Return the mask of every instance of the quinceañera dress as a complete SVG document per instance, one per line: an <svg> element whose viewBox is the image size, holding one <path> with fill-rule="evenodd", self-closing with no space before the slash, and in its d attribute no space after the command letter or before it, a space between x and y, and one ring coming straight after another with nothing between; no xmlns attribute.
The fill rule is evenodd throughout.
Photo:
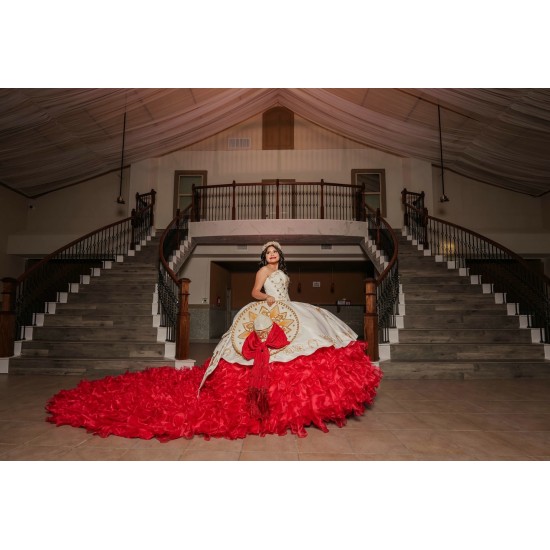
<svg viewBox="0 0 550 550"><path fill-rule="evenodd" d="M371 363L366 353L366 344L357 340L357 334L330 312L306 303L290 301L288 294L289 278L284 272L277 270L268 277L264 284L265 292L278 300L270 307L265 301L251 303L238 312L229 331L221 338L212 355L201 367L179 370L168 367L153 368L92 381L82 381L76 388L59 392L47 404L49 422L83 427L103 437L112 434L126 437L157 438L164 441L180 437L203 436L207 439L211 437L242 438L250 434L285 434L289 431L302 437L307 435L305 427L313 425L326 432L328 421L343 427L348 416L364 414L365 406L373 403L382 375L380 369Z"/></svg>

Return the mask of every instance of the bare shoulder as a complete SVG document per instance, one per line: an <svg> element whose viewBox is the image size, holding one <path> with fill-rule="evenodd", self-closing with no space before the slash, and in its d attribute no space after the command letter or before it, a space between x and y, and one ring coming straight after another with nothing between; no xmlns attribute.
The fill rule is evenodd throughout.
<svg viewBox="0 0 550 550"><path fill-rule="evenodd" d="M257 271L256 276L256 280L259 281L265 281L265 279L269 276L270 272L267 266L263 266Z"/></svg>

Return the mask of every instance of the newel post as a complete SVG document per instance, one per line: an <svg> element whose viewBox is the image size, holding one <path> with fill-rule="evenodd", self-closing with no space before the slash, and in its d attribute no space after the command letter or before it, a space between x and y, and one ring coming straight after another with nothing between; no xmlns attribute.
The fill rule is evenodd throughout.
<svg viewBox="0 0 550 550"><path fill-rule="evenodd" d="M178 299L179 305L176 330L176 346L175 359L180 360L188 358L189 352L189 344L190 318L188 305L189 289L190 280L186 278L181 278L178 283L179 293Z"/></svg>
<svg viewBox="0 0 550 550"><path fill-rule="evenodd" d="M2 278L3 287L2 288L2 298L0 310L0 357L10 357L14 355L14 346L16 335L16 325L15 302L16 288L17 282L15 278Z"/></svg>
<svg viewBox="0 0 550 550"><path fill-rule="evenodd" d="M377 296L377 289L376 280L370 278L366 280L366 306L364 320L364 334L365 340L368 344L367 351L371 361L379 361L378 330Z"/></svg>

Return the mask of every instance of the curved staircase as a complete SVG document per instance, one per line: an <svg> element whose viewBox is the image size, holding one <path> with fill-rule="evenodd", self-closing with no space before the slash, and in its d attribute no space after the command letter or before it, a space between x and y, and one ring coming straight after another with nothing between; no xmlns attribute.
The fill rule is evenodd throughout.
<svg viewBox="0 0 550 550"><path fill-rule="evenodd" d="M399 244L399 268L401 291L399 328L393 331L395 341L386 345L386 358L389 350L389 359L379 361L387 378L431 378L435 379L466 378L550 377L550 362L545 356L545 344L532 343L537 331L521 327L527 324L520 316L508 314L510 309L503 296L485 292L491 285L482 285L478 277L470 277L467 269L436 262L432 256L425 255L407 236L401 236Z"/></svg>
<svg viewBox="0 0 550 550"><path fill-rule="evenodd" d="M150 366L175 365L174 359L168 357L167 346L161 337L162 333L156 327L156 286L158 274L158 237L151 237L147 244L136 251L134 256L125 256L121 262L107 263L103 269L93 269L91 275L83 279L80 284L70 286L70 291L51 307L53 314L44 314L41 326L27 328L29 338L20 342L20 355L9 359L9 372L16 374L70 374L92 376L123 372L127 370L141 370Z"/></svg>

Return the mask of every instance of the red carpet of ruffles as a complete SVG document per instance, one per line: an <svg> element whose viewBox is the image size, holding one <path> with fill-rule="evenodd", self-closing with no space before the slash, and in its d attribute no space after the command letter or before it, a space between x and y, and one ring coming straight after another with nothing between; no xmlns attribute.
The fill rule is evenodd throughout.
<svg viewBox="0 0 550 550"><path fill-rule="evenodd" d="M82 380L75 389L62 390L50 399L46 406L48 422L84 428L102 437L113 435L146 439L157 438L162 441L197 436L236 439L250 435L285 434L289 431L301 437L308 435L304 427L312 425L326 432L329 421L343 427L349 415L361 415L373 401L382 376L380 369L372 364L365 352L366 347L363 342L355 341L343 349L323 348L309 356L296 358L290 362L270 362L270 382L268 390L269 412L261 421L250 414L248 398L251 368L222 361L198 394L198 389L208 362L200 367L178 370L171 367L152 368L137 372L129 372L96 380Z"/></svg>

